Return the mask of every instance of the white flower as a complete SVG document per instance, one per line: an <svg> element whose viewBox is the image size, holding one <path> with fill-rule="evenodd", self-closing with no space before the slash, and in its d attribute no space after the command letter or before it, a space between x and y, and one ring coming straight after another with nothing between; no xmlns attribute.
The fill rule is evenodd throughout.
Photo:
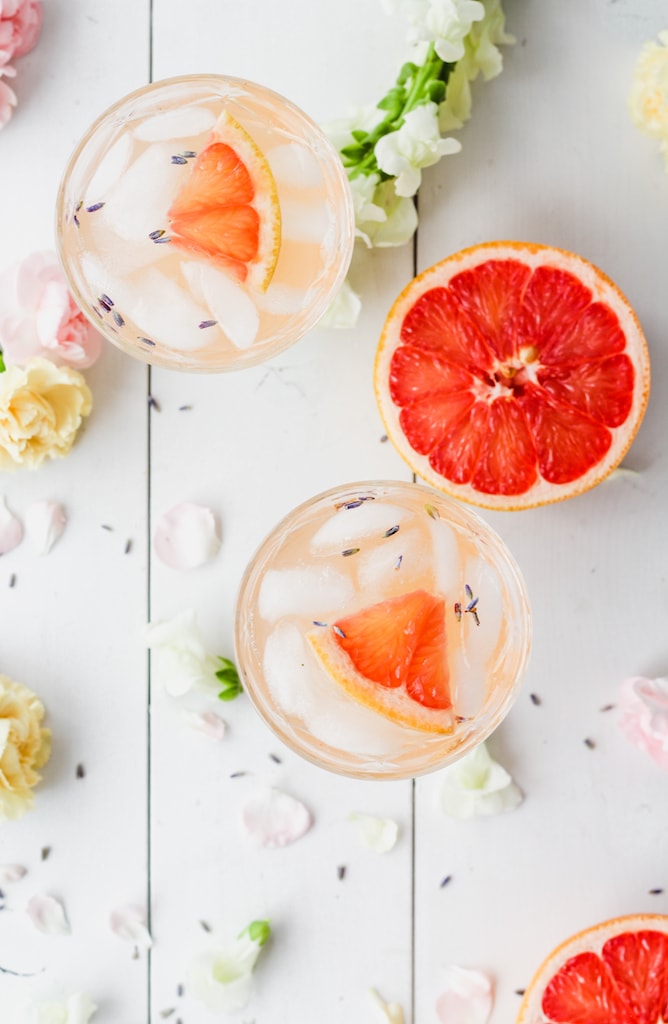
<svg viewBox="0 0 668 1024"><path fill-rule="evenodd" d="M72 995L64 1001L52 1001L40 1003L32 1007L24 1024L88 1024L98 1007L93 1003L88 994L80 992Z"/></svg>
<svg viewBox="0 0 668 1024"><path fill-rule="evenodd" d="M484 973L454 965L444 968L444 990L437 1001L436 1008L438 1019L444 1024L487 1024L493 1005L493 997L491 981Z"/></svg>
<svg viewBox="0 0 668 1024"><path fill-rule="evenodd" d="M202 954L193 960L188 971L187 983L189 992L214 1012L230 1013L243 1008L249 1000L252 982L252 973L262 947L271 933L268 923L264 921L256 921L249 925L236 940Z"/></svg>
<svg viewBox="0 0 668 1024"><path fill-rule="evenodd" d="M404 1017L402 1009L400 1005L396 1003L387 1004L374 989L370 989L368 993L374 1009L373 1016L374 1024L404 1024Z"/></svg>
<svg viewBox="0 0 668 1024"><path fill-rule="evenodd" d="M357 825L358 831L363 844L369 849L378 853L384 853L390 851L395 845L398 839L399 829L398 825L394 820L382 818L370 815L354 813L350 815L350 821Z"/></svg>
<svg viewBox="0 0 668 1024"><path fill-rule="evenodd" d="M318 327L337 329L354 327L358 320L361 309L361 299L346 279L333 300L318 323Z"/></svg>
<svg viewBox="0 0 668 1024"><path fill-rule="evenodd" d="M484 742L453 765L442 771L441 806L445 814L453 817L468 818L477 815L490 815L513 809L522 802L522 794L507 771L490 756Z"/></svg>
<svg viewBox="0 0 668 1024"><path fill-rule="evenodd" d="M440 137L437 105L431 101L415 108L405 116L403 125L397 130L381 137L376 144L374 152L378 165L383 172L396 178L395 189L397 195L405 197L413 196L417 191L421 182L421 168L430 166L435 163L444 155L456 153L461 149L461 145L457 140Z"/></svg>
<svg viewBox="0 0 668 1024"><path fill-rule="evenodd" d="M382 120L383 112L379 110L377 106L367 105L363 107L353 108L346 116L326 124L323 129L335 147L339 150L354 143L353 131L362 131L369 132Z"/></svg>
<svg viewBox="0 0 668 1024"><path fill-rule="evenodd" d="M409 43L434 42L436 52L443 61L450 63L458 61L464 54L464 40L470 31L473 23L483 19L485 12L483 4L477 0L384 0L385 7L392 12L399 11L407 17L409 24Z"/></svg>
<svg viewBox="0 0 668 1024"><path fill-rule="evenodd" d="M387 180L382 182L376 187L374 195L375 202L385 213L384 221L368 223L366 229L371 245L378 248L399 246L405 244L413 235L417 227L418 220L416 208L412 198L399 195L396 190L394 180Z"/></svg>
<svg viewBox="0 0 668 1024"><path fill-rule="evenodd" d="M364 241L367 246L371 247L372 243L368 233L367 225L381 223L385 221L387 217L386 211L374 202L374 196L376 188L380 181L380 176L376 173L369 175L361 174L351 179L350 185L353 201L355 220L355 234Z"/></svg>
<svg viewBox="0 0 668 1024"><path fill-rule="evenodd" d="M205 651L197 623L195 612L190 608L174 616L170 621L149 624L147 631L147 646L155 651L155 672L167 692L172 696L182 696L195 686L220 689L220 684L216 677L216 672L219 667L218 659Z"/></svg>

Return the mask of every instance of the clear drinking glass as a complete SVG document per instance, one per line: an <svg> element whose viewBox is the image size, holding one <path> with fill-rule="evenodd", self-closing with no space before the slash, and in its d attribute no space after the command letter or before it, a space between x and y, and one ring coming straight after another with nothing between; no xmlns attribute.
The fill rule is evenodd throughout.
<svg viewBox="0 0 668 1024"><path fill-rule="evenodd" d="M531 620L525 586L516 563L500 538L473 511L420 484L383 481L351 484L322 493L295 509L266 537L247 568L238 594L235 630L236 658L246 692L264 721L290 748L319 766L356 778L407 778L450 764L486 738L503 718L517 694L530 656ZM411 634L418 636L408 675L428 665L427 677L446 681L452 706L429 690L416 698L416 682L397 682L391 674L384 682L361 680L357 671L362 663L362 676L373 675L383 655L391 666L405 638L410 647ZM421 625L401 620L407 606L429 609ZM358 643L362 645L352 653L345 646ZM363 647L373 666L363 663Z"/></svg>
<svg viewBox="0 0 668 1024"><path fill-rule="evenodd" d="M294 104L271 90L244 80L214 75L197 75L159 81L133 93L111 107L92 126L72 154L57 199L57 239L61 261L75 299L92 323L115 345L146 362L189 371L223 371L257 364L288 347L318 322L342 283L352 255L354 219L349 185L338 153L317 125ZM246 171L238 169L225 146L241 159ZM254 237L259 251L252 255Z"/></svg>

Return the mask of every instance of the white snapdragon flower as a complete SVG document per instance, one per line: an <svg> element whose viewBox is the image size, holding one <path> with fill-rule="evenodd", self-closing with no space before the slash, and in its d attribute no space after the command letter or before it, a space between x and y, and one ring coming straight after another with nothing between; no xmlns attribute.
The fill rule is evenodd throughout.
<svg viewBox="0 0 668 1024"><path fill-rule="evenodd" d="M361 310L361 299L348 280L346 279L318 323L319 328L332 329L346 329L354 327L358 321Z"/></svg>
<svg viewBox="0 0 668 1024"><path fill-rule="evenodd" d="M64 1001L53 1001L43 1002L31 1007L24 1016L24 1024L87 1024L98 1008L86 993L75 993Z"/></svg>
<svg viewBox="0 0 668 1024"><path fill-rule="evenodd" d="M147 631L147 646L155 651L155 673L162 682L166 691L172 696L181 696L196 686L220 690L220 684L215 674L219 667L219 660L205 650L194 611L187 609L165 622L159 622L149 625Z"/></svg>
<svg viewBox="0 0 668 1024"><path fill-rule="evenodd" d="M384 0L384 6L392 13L401 13L407 18L409 25L409 42L418 44L424 42L434 42L436 52L443 61L453 63L459 60L464 54L464 40L470 31L473 23L483 19L485 12L484 4L476 0Z"/></svg>
<svg viewBox="0 0 668 1024"><path fill-rule="evenodd" d="M236 940L202 954L191 963L188 975L188 990L214 1012L230 1013L243 1008L250 998L253 971L262 947L270 935L269 923L265 921L255 921L250 924Z"/></svg>
<svg viewBox="0 0 668 1024"><path fill-rule="evenodd" d="M454 764L442 770L443 784L441 790L441 805L444 813L453 817L468 818L478 815L491 815L514 809L522 802L523 796L507 771L491 757L484 742Z"/></svg>
<svg viewBox="0 0 668 1024"><path fill-rule="evenodd" d="M374 151L378 165L383 172L396 178L395 189L397 196L408 197L415 195L421 183L421 169L435 164L442 156L456 153L461 149L461 145L457 140L440 137L437 105L431 101L417 107L405 115L403 126L396 131L383 136L377 143Z"/></svg>
<svg viewBox="0 0 668 1024"><path fill-rule="evenodd" d="M370 104L365 106L352 108L347 115L337 119L323 126L323 129L335 147L340 150L354 143L353 131L362 130L370 133L382 119L384 113L376 106Z"/></svg>

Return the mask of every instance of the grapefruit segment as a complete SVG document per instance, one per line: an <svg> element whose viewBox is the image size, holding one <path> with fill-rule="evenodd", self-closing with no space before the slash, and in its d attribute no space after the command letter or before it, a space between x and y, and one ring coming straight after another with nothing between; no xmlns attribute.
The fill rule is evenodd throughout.
<svg viewBox="0 0 668 1024"><path fill-rule="evenodd" d="M454 725L449 686L445 628L445 601L422 590L419 590L383 601L337 621L329 628L315 630L308 634L309 644L328 675L344 690L358 701L398 723L427 732L450 733Z"/></svg>
<svg viewBox="0 0 668 1024"><path fill-rule="evenodd" d="M648 349L642 331L629 302L600 270L573 253L530 243L502 242L479 245L455 254L418 276L397 299L387 318L376 355L375 386L378 405L390 439L415 473L454 497L496 509L527 508L571 497L594 486L611 473L626 453L640 425L648 401L650 376Z"/></svg>
<svg viewBox="0 0 668 1024"><path fill-rule="evenodd" d="M279 201L273 175L264 155L249 134L227 113L223 112L213 129L209 143L194 161L189 175L168 211L172 243L220 266L237 279L260 291L265 291L274 273L280 248L281 224Z"/></svg>

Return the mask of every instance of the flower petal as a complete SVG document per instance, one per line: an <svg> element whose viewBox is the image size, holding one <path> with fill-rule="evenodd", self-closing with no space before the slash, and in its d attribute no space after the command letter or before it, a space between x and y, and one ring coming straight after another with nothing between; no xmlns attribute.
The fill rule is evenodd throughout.
<svg viewBox="0 0 668 1024"><path fill-rule="evenodd" d="M216 676L219 661L205 650L194 609L186 609L166 621L151 623L147 628L147 646L156 652L154 665L155 677L160 679L166 691L172 696L177 697L186 693L195 685L216 693L220 690L220 683Z"/></svg>
<svg viewBox="0 0 668 1024"><path fill-rule="evenodd" d="M72 933L63 904L52 896L40 894L35 894L27 905L26 910L35 928L46 934L59 935L66 935Z"/></svg>
<svg viewBox="0 0 668 1024"><path fill-rule="evenodd" d="M157 525L154 536L154 548L157 555L164 564L177 569L186 569L198 567L211 560L218 553L220 542L214 516L210 509L193 503L186 502L175 506L161 517Z"/></svg>
<svg viewBox="0 0 668 1024"><path fill-rule="evenodd" d="M368 993L374 1009L373 1016L373 1021L377 1024L404 1024L404 1017L402 1009L400 1005L396 1003L387 1004L374 989L370 989Z"/></svg>
<svg viewBox="0 0 668 1024"><path fill-rule="evenodd" d="M121 939L141 948L149 949L152 945L152 940L146 925L146 916L143 908L133 905L128 905L113 911L110 916L110 925L113 932Z"/></svg>
<svg viewBox="0 0 668 1024"><path fill-rule="evenodd" d="M369 849L378 853L388 852L394 847L398 839L399 829L398 825L394 820L363 814L350 814L350 820L356 824L363 844Z"/></svg>
<svg viewBox="0 0 668 1024"><path fill-rule="evenodd" d="M0 865L0 886L17 882L23 878L27 873L27 868L18 864L8 864L4 865Z"/></svg>
<svg viewBox="0 0 668 1024"><path fill-rule="evenodd" d="M181 715L186 723L195 730L200 732L212 740L219 741L223 739L226 731L226 722L213 712L199 712L189 709L181 709Z"/></svg>
<svg viewBox="0 0 668 1024"><path fill-rule="evenodd" d="M58 502L47 500L40 500L31 504L26 513L26 529L28 537L37 553L42 556L47 554L63 533L67 520L62 506Z"/></svg>
<svg viewBox="0 0 668 1024"><path fill-rule="evenodd" d="M662 678L630 677L621 684L618 704L617 719L619 727L629 741L648 755L663 768L668 768L668 679Z"/></svg>
<svg viewBox="0 0 668 1024"><path fill-rule="evenodd" d="M6 505L4 497L0 496L0 555L6 554L18 546L23 538L23 529L21 523L11 512Z"/></svg>
<svg viewBox="0 0 668 1024"><path fill-rule="evenodd" d="M492 986L489 977L480 971L468 969L451 964L444 971L444 990L436 1002L437 1018L444 1024L487 1024L490 1016L493 1004Z"/></svg>
<svg viewBox="0 0 668 1024"><path fill-rule="evenodd" d="M304 804L290 795L273 788L267 788L257 791L243 808L242 814L244 827L249 837L262 846L271 847L282 847L299 839L309 830L313 822L312 816Z"/></svg>
<svg viewBox="0 0 668 1024"><path fill-rule="evenodd" d="M442 770L443 783L440 794L441 807L445 815L462 818L469 818L478 815L491 815L514 809L522 802L523 796L520 789L516 786L508 772L490 756L484 744L481 744L454 764Z"/></svg>

